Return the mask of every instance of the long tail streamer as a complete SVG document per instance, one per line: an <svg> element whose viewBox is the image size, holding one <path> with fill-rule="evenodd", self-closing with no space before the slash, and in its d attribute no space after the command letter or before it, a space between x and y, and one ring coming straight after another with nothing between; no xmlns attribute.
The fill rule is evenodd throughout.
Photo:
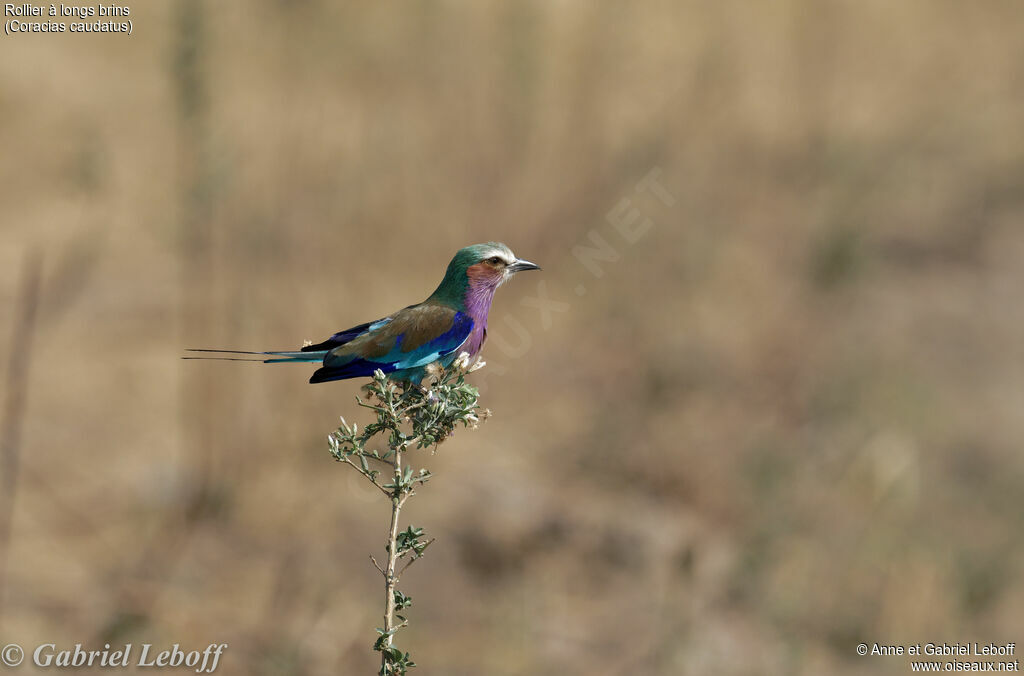
<svg viewBox="0 0 1024 676"><path fill-rule="evenodd" d="M273 358L256 358L213 356L186 356L181 358L187 360L212 360L243 361L269 363L293 363L312 362L321 363L327 351L314 351L310 352L296 351L249 351L205 349L188 349L189 352L197 352L223 354L250 355L267 355Z"/></svg>

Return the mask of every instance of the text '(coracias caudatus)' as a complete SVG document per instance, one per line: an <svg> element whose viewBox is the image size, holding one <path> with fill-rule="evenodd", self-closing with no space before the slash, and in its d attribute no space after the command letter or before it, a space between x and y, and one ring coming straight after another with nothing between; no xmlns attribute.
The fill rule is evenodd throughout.
<svg viewBox="0 0 1024 676"><path fill-rule="evenodd" d="M517 258L504 243L490 242L461 248L449 263L444 278L434 292L423 302L406 307L388 316L338 332L320 343L304 346L298 351L188 350L226 354L267 355L265 359L229 357L184 357L188 359L219 359L281 363L313 362L323 364L311 376L310 383L315 383L371 376L377 368L393 379L419 382L425 377L427 366L438 361L446 369L462 352L472 357L478 354L486 338L488 314L496 289L517 272L540 269L537 264Z"/></svg>

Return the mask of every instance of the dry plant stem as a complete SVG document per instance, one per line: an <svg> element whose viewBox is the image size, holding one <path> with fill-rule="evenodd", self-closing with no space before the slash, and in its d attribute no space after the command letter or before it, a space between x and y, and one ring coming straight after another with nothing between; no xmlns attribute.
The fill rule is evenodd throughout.
<svg viewBox="0 0 1024 676"><path fill-rule="evenodd" d="M13 333L7 378L6 402L0 432L0 474L3 489L0 493L0 617L3 611L6 586L6 572L9 555L13 517L20 464L20 448L24 417L29 370L40 296L42 261L41 253L36 249L26 254L18 312L13 323Z"/></svg>
<svg viewBox="0 0 1024 676"><path fill-rule="evenodd" d="M478 406L478 389L464 382L464 375L483 364L469 366L467 355L462 355L446 370L437 365L431 372L431 388L391 382L381 370L375 371L372 382L365 386L368 402L357 398L357 405L373 411L375 419L360 430L358 424L349 424L342 417L341 426L327 437L332 456L361 474L389 499L391 514L386 546L387 557L380 562L372 555L368 557L385 581L384 622L373 645L374 650L381 652L380 676L403 676L416 665L409 653L398 648L393 635L408 624L405 614L413 599L396 588L405 570L422 557L425 550L435 540L427 538L423 528L410 525L403 531L399 527L401 512L405 503L432 475L429 469L403 465L413 450L429 448L433 451L460 426L474 428L490 413ZM379 436L387 438L387 448L383 452L367 449L368 441ZM385 483L378 479L388 468L392 477ZM380 463L381 468L371 467L371 462ZM408 558L402 566L397 565L403 557Z"/></svg>
<svg viewBox="0 0 1024 676"><path fill-rule="evenodd" d="M395 604L394 594L397 581L395 571L398 553L397 537L400 512L405 500L401 486L402 453L400 446L394 450L393 461L395 487L391 495L391 518L387 548L387 562L384 570L385 586L385 599L384 630L386 634L385 643L387 647L391 647L393 643ZM386 668L387 654L382 652L382 669Z"/></svg>

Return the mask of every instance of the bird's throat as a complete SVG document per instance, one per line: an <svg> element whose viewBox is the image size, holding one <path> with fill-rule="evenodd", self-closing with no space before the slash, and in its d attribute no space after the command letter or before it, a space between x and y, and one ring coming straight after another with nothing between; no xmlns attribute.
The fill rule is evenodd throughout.
<svg viewBox="0 0 1024 676"><path fill-rule="evenodd" d="M467 288L464 303L466 313L473 319L474 325L471 333L466 343L466 350L472 356L478 353L483 344L486 334L488 316L495 291L497 287L491 285L470 283Z"/></svg>

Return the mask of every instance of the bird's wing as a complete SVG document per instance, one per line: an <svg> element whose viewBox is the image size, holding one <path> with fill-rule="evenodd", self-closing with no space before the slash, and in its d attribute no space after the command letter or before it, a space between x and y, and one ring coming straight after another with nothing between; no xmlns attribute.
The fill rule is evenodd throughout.
<svg viewBox="0 0 1024 676"><path fill-rule="evenodd" d="M329 351L323 361L324 366L316 371L310 379L311 383L369 376L378 368L386 373L421 367L457 353L472 331L474 321L466 314L444 305L424 303L406 308L391 316L389 321L376 327L370 326L364 333Z"/></svg>
<svg viewBox="0 0 1024 676"><path fill-rule="evenodd" d="M321 343L308 345L301 348L302 352L319 352L328 351L346 344L368 332L376 331L391 321L394 315L371 322L367 322L338 332L333 335Z"/></svg>

